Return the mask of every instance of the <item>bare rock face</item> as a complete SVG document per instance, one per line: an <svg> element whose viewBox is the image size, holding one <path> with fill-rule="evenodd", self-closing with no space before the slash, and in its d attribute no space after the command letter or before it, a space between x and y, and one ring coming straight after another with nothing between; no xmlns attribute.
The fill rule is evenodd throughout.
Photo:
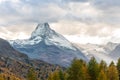
<svg viewBox="0 0 120 80"><path fill-rule="evenodd" d="M8 41L7 43L7 41L0 38L0 56L6 57L7 58L8 57L12 59L23 61L27 60L28 58L28 56L24 54L19 52L12 47L9 43Z"/></svg>

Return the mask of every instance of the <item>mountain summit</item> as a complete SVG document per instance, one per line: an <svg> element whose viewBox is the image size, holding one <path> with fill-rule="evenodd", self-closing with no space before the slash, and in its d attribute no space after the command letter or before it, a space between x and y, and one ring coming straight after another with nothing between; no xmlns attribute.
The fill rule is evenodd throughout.
<svg viewBox="0 0 120 80"><path fill-rule="evenodd" d="M41 23L43 24L38 24L38 25L35 30L35 31L32 32L31 37L29 41L31 41L35 43L38 42L38 43L42 41L43 41L48 45L55 45L60 47L64 47L70 49L76 50L75 46L74 48L73 46L68 40L61 35L57 33L53 30L51 29L48 23Z"/></svg>
<svg viewBox="0 0 120 80"><path fill-rule="evenodd" d="M50 28L48 23L41 23L43 24L38 24L38 25L35 30L35 32L34 30L31 36L33 38L38 36L42 36L40 37L47 35L48 35L48 34L53 32Z"/></svg>
<svg viewBox="0 0 120 80"><path fill-rule="evenodd" d="M37 59L45 61L49 63L56 64L63 66L68 66L74 58L78 58L80 59L87 60L87 59L81 51L74 46L64 37L60 34L51 29L48 23L41 23L43 24L38 24L38 25L35 30L36 31L33 31L30 38L29 39L21 40L10 41L10 43L16 50L21 51L21 52L26 54L32 59Z"/></svg>

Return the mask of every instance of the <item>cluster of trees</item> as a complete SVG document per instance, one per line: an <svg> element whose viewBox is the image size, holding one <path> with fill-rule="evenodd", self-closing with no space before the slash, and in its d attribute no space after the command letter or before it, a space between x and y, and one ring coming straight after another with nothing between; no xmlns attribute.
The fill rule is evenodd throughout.
<svg viewBox="0 0 120 80"><path fill-rule="evenodd" d="M37 75L34 69L32 67L28 72L27 76L27 80L38 80Z"/></svg>
<svg viewBox="0 0 120 80"><path fill-rule="evenodd" d="M51 73L48 78L47 80L120 80L120 58L115 66L114 62L110 62L112 63L108 66L106 63L107 62L102 61L99 63L98 64L96 60L93 56L93 58L91 58L91 60L87 63L82 60L80 60L74 59L71 65L66 71L63 71L59 70L61 71L56 70L56 71Z"/></svg>
<svg viewBox="0 0 120 80"><path fill-rule="evenodd" d="M2 74L0 74L0 80L21 80L21 79L13 75L9 75L4 73Z"/></svg>
<svg viewBox="0 0 120 80"><path fill-rule="evenodd" d="M35 69L34 68L30 68L26 77L26 80L120 80L120 59L118 59L118 61L116 65L115 66L114 62L110 62L112 63L108 66L106 63L107 62L102 61L99 63L98 64L96 60L94 57L92 58L91 59L87 64L86 62L82 60L74 59L70 67L65 70L62 70L58 69L53 72L50 73L47 79L43 79L41 77L41 79L39 78L37 73ZM12 75L0 74L0 80L24 80L22 79L21 79L16 76Z"/></svg>
<svg viewBox="0 0 120 80"><path fill-rule="evenodd" d="M27 74L27 75L26 79L20 78L18 76L6 73L0 73L0 80L41 80L37 78L37 75L35 70L33 69L35 68L30 68Z"/></svg>
<svg viewBox="0 0 120 80"><path fill-rule="evenodd" d="M19 67L17 64L17 68L15 65L15 68L13 67L8 68L4 67L6 68L2 67L2 69L0 66L0 80L47 80L48 76L51 71L56 71L54 70L59 69L60 71L61 67L54 65L47 64L43 64L39 67L41 68L27 67L29 68L25 67L20 68L20 64ZM21 73L17 73L17 71L19 72Z"/></svg>
<svg viewBox="0 0 120 80"><path fill-rule="evenodd" d="M48 76L48 73L45 72L45 74L39 73L39 71L38 71L34 68L33 67L29 69L26 77L25 80L47 80ZM54 71L56 70L56 69L59 70L61 69L59 68L58 66L55 70L54 69L50 71ZM44 77L45 75L46 77L45 79ZM43 76L43 77L39 77L42 76ZM47 70L49 70L48 68ZM23 80L22 78L21 80ZM44 71L44 70L43 69L43 71ZM50 73L50 72L49 71L49 73ZM56 72L54 72L54 73L55 73ZM61 73L62 75L62 72ZM57 75L56 74L56 76L57 76Z"/></svg>

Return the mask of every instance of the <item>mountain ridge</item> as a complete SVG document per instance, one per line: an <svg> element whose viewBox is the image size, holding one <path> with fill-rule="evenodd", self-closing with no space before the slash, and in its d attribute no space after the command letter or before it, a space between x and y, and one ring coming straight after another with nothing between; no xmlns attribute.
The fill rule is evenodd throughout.
<svg viewBox="0 0 120 80"><path fill-rule="evenodd" d="M39 59L49 63L56 64L63 66L67 66L70 65L71 61L75 58L77 58L82 59L86 61L88 60L84 54L70 42L64 37L60 34L51 29L48 23L44 23L42 24L38 24L37 28L32 33L30 38L25 40L10 41L11 45L17 50L26 54L31 58L34 59Z"/></svg>
<svg viewBox="0 0 120 80"><path fill-rule="evenodd" d="M109 42L108 43L103 45L92 44L88 43L90 44L80 44L72 43L79 48L86 56L87 57L89 58L87 59L92 59L90 58L94 56L96 58L97 62L100 62L102 60L106 61L108 65L109 63L110 65L111 61L114 61L116 64L117 60L116 62L117 59L115 59L116 57L114 55L116 54L118 59L119 55L118 57L118 54L120 53L116 53L114 52L117 46L119 46L119 43L115 43ZM120 48L116 49L119 50L119 49ZM113 59L113 55L114 57Z"/></svg>
<svg viewBox="0 0 120 80"><path fill-rule="evenodd" d="M38 80L41 78L42 80L46 80L47 76L47 74L48 76L50 72L56 70L58 68L62 69L63 68L57 65L53 65L40 60L31 60L27 55L20 52L14 49L8 42L8 41L5 40L0 38L0 76L1 78L2 73L7 80L9 76L10 80L26 80L27 76L28 73L31 68L34 68L37 76ZM18 79L15 79L16 78Z"/></svg>

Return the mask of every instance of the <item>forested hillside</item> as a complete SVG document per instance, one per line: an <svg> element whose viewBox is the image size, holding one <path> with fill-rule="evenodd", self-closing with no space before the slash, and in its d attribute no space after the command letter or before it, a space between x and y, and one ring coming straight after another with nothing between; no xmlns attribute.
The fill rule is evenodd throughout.
<svg viewBox="0 0 120 80"><path fill-rule="evenodd" d="M60 67L56 65L52 65L39 60L40 61L36 60L32 61L32 59L30 64L23 63L19 61L11 60L13 59L5 58L1 57L0 60L0 80L46 80L48 76L50 73L50 72L54 71L58 69L59 71Z"/></svg>

